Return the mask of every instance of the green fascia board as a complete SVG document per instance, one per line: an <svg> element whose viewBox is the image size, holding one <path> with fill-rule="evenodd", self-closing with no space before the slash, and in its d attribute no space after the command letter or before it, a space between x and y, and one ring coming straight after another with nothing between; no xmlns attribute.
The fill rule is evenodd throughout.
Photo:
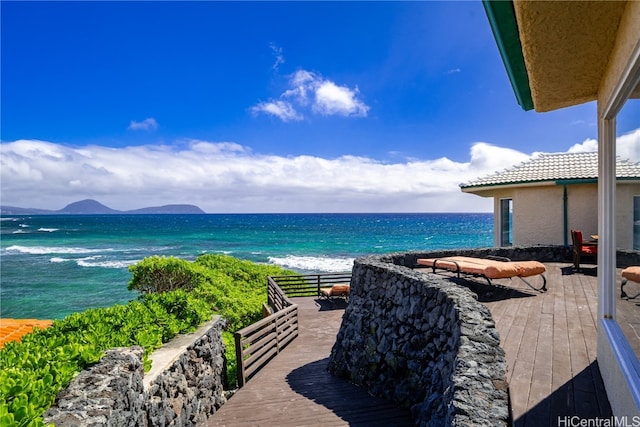
<svg viewBox="0 0 640 427"><path fill-rule="evenodd" d="M539 180L527 180L496 183L473 185L467 185L461 184L459 185L462 190L469 189L476 189L496 187L516 187L524 185L548 183L558 185L590 184L593 184L598 182L597 178L578 178L574 179L554 180L545 179ZM619 177L617 181L622 180Z"/></svg>
<svg viewBox="0 0 640 427"><path fill-rule="evenodd" d="M557 180L556 183L558 185L563 185L584 184L594 184L598 182L598 178L585 178L581 179L575 179Z"/></svg>
<svg viewBox="0 0 640 427"><path fill-rule="evenodd" d="M526 111L530 110L534 108L528 76L524 60L513 3L512 0L482 0L491 28L512 86L517 100L520 106Z"/></svg>

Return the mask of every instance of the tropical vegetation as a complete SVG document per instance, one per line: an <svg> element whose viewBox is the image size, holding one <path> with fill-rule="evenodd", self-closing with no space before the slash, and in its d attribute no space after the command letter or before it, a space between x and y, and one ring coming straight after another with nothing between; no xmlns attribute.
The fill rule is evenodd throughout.
<svg viewBox="0 0 640 427"><path fill-rule="evenodd" d="M148 355L178 334L192 331L217 313L227 320L227 327L223 334L226 350L228 380L232 386L235 381L235 353L233 332L259 320L262 312L262 304L266 302L266 276L296 274L275 266L258 264L227 256L206 254L192 262L172 257L149 257L130 267L132 278L127 287L141 293L139 298L124 305L93 309L70 315L54 322L52 326L24 336L20 342L9 342L0 352L0 426L43 426L43 414L53 403L58 392L66 387L77 373L100 359L104 351L110 348L137 345L144 347L145 370L149 368Z"/></svg>

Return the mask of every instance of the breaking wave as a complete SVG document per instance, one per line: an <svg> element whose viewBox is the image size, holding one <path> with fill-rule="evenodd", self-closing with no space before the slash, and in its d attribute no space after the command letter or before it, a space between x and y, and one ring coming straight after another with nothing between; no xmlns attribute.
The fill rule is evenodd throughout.
<svg viewBox="0 0 640 427"><path fill-rule="evenodd" d="M95 253L108 251L111 249L93 249L73 247L65 247L29 246L14 245L6 248L5 252L15 252L25 254L37 255L56 254L80 254Z"/></svg>
<svg viewBox="0 0 640 427"><path fill-rule="evenodd" d="M309 271L333 273L351 271L353 264L355 258L316 257L314 256L299 256L290 255L283 257L269 257L269 262L285 268L297 270L305 270Z"/></svg>

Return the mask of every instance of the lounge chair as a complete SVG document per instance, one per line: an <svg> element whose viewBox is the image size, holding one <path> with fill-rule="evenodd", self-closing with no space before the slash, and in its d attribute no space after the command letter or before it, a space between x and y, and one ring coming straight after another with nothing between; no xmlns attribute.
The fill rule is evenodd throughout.
<svg viewBox="0 0 640 427"><path fill-rule="evenodd" d="M621 290L621 299L634 299L640 296L640 293L630 297L625 291L624 288L627 284L629 280L630 281L640 284L640 266L631 266L622 270L621 275L622 275Z"/></svg>
<svg viewBox="0 0 640 427"><path fill-rule="evenodd" d="M541 263L537 261L512 261L507 258L500 257L480 258L461 256L452 256L454 257L418 259L417 264L432 267L434 273L439 269L445 270L456 273L459 278L462 274L484 278L491 285L491 279L497 279L519 277L523 282L536 291L543 292L547 291L546 282L546 278L543 274L546 270L545 266ZM525 278L530 276L540 275L543 282L541 287L537 288L528 282Z"/></svg>
<svg viewBox="0 0 640 427"><path fill-rule="evenodd" d="M583 256L593 257L596 264L597 262L597 242L592 242L594 241L587 242L583 240L582 231L578 230L571 230L572 241L573 245L573 261L576 271L580 272L580 266L581 260Z"/></svg>
<svg viewBox="0 0 640 427"><path fill-rule="evenodd" d="M350 285L346 284L337 284L330 287L322 288L320 290L320 296L328 300L333 304L335 303L334 298L340 298L344 299L348 304L349 300L350 290Z"/></svg>

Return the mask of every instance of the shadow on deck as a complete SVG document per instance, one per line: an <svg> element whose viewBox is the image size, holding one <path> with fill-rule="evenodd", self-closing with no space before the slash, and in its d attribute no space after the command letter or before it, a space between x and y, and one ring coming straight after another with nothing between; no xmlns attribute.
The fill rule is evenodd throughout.
<svg viewBox="0 0 640 427"><path fill-rule="evenodd" d="M399 408L384 400L371 396L363 389L327 373L328 359L340 325L344 308L339 301L334 307L327 301L320 301L313 297L293 298L298 305L300 335L275 357L207 421L206 426L398 426L411 426L415 423L408 410Z"/></svg>
<svg viewBox="0 0 640 427"><path fill-rule="evenodd" d="M596 360L597 322L597 281L595 275L568 271L566 264L546 264L549 292L535 293L518 281L500 280L490 287L483 283L453 280L477 293L480 301L488 306L496 323L506 355L514 424L518 427L558 426L559 420L576 416L582 419L610 418L612 413ZM208 421L207 426L317 426L396 426L413 425L414 421L407 410L397 408L388 402L371 396L364 390L327 373L328 358L342 319L343 307L332 307L327 301L318 301L314 298L296 298L299 308L300 335L233 397ZM632 313L634 320L639 314L636 308Z"/></svg>
<svg viewBox="0 0 640 427"><path fill-rule="evenodd" d="M612 414L596 358L597 340L597 276L586 267L582 273L573 272L573 268L561 263L548 263L546 275L549 283L549 291L541 294L533 292L517 280L496 280L496 289L487 292L487 287L480 288L471 281L470 289L478 294L479 300L488 306L496 323L506 355L514 425L520 427L557 426L560 421L576 416L583 420L611 418Z"/></svg>

